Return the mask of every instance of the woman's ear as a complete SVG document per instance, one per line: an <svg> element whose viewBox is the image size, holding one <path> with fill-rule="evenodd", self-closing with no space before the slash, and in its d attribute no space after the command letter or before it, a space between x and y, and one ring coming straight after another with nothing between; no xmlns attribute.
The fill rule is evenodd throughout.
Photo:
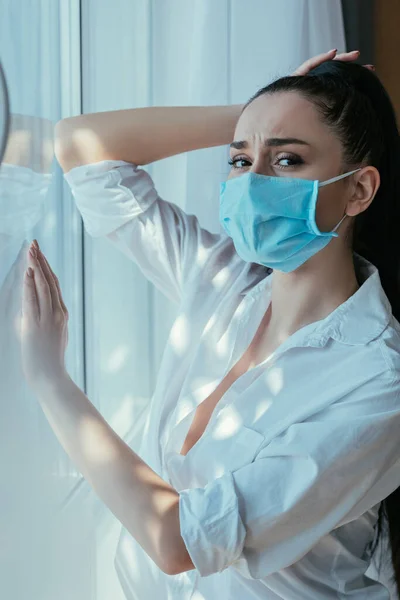
<svg viewBox="0 0 400 600"><path fill-rule="evenodd" d="M378 170L372 166L368 166L354 174L354 178L350 188L352 193L347 205L346 212L348 216L356 216L367 209L373 200L380 186L380 175Z"/></svg>

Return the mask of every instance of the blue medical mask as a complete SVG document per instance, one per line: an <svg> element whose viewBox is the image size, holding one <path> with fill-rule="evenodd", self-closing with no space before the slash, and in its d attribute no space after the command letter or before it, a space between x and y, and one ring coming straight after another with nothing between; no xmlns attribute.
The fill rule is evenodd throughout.
<svg viewBox="0 0 400 600"><path fill-rule="evenodd" d="M333 237L339 237L335 232L347 215L345 214L333 230L329 232L321 232L316 223L315 216L319 188L348 176L361 169L359 168L325 181L283 177L275 177L249 172L220 183L220 223L228 235L232 238L237 253L244 261L256 263L285 272L293 271L326 246Z"/></svg>

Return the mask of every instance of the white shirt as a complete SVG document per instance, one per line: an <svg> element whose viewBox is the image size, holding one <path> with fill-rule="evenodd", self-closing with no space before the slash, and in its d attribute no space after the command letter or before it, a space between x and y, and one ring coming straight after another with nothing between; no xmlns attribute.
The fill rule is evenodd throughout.
<svg viewBox="0 0 400 600"><path fill-rule="evenodd" d="M355 253L354 257L361 288L324 319L302 327L287 339L268 359L239 377L218 403L203 435L185 457L179 454L198 405L213 391L250 344L270 302L272 270L240 259L229 236L202 230L196 217L159 197L149 173L130 162L108 160L74 168L65 175L90 236L105 236L139 266L143 274L179 306L163 358L149 414L148 430L139 455L179 492L180 530L196 569L176 575L164 575L124 529L117 552L116 567L126 595L130 600L148 598L187 600L301 599L390 599L387 588L364 574L370 563L368 545L372 540L380 502L400 485L399 435L400 421L400 326L391 313L376 267ZM175 345L176 340L188 340L185 347Z"/></svg>

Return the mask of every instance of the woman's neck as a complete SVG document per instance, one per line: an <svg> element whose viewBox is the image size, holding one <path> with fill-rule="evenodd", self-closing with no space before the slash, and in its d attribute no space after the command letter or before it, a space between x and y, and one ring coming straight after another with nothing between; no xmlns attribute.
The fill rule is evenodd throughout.
<svg viewBox="0 0 400 600"><path fill-rule="evenodd" d="M330 248L331 252L326 252L328 246L295 271L288 273L277 271L272 272L271 315L268 325L269 335L273 335L277 339L285 339L303 326L325 318L339 306L355 293L360 287L354 265L353 254L349 249Z"/></svg>

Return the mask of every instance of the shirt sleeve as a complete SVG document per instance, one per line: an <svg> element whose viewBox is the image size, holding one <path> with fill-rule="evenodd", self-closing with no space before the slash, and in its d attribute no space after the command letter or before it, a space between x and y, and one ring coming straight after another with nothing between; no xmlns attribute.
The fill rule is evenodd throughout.
<svg viewBox="0 0 400 600"><path fill-rule="evenodd" d="M189 277L194 277L221 238L221 234L214 234L201 227L196 216L187 214L178 206L161 198L150 175L136 164L118 160L107 160L75 167L64 175L81 214L86 232L93 237L105 236L110 242L138 265L144 275L172 301L180 303L183 285L187 284Z"/></svg>
<svg viewBox="0 0 400 600"><path fill-rule="evenodd" d="M260 579L289 566L299 560L330 531L360 516L394 491L400 484L400 449L398 444L400 421L400 382L387 375L385 382L380 379L361 387L341 402L336 402L303 422L293 423L258 452L254 461L234 471L228 471L202 488L185 489L179 492L180 532L195 568L202 577L222 571L231 565L248 579Z"/></svg>
<svg viewBox="0 0 400 600"><path fill-rule="evenodd" d="M0 169L0 233L10 236L29 236L32 230L44 216L46 212L46 200L52 179L52 174L48 173L37 172L30 168L20 165L2 162Z"/></svg>

